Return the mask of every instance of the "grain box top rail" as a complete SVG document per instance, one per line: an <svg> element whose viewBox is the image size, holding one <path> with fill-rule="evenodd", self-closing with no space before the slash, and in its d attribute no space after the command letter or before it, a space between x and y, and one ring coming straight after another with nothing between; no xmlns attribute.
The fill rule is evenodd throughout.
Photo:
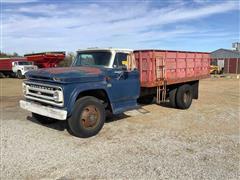
<svg viewBox="0 0 240 180"><path fill-rule="evenodd" d="M59 55L64 54L65 56L65 52L63 51L54 51L50 52L46 52L34 53L26 54L23 56L28 56L41 55L48 55L61 54Z"/></svg>
<svg viewBox="0 0 240 180"><path fill-rule="evenodd" d="M154 51L158 52L156 51L167 52L175 52L190 53L200 53L207 54L205 53L210 54L210 52L196 51L191 51L177 50L172 50L158 49L136 49L138 50L134 50L134 52L138 52L143 51L141 52L150 51Z"/></svg>

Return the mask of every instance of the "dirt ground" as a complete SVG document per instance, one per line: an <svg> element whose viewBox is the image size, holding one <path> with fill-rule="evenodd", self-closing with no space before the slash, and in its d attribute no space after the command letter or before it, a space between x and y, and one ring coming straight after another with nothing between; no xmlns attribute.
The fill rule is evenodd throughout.
<svg viewBox="0 0 240 180"><path fill-rule="evenodd" d="M240 83L239 79L213 78L200 81L200 95L198 100L194 100L190 110L181 110L160 106L155 104L144 106L139 110L130 111L107 121L102 130L97 136L86 139L82 139L71 136L66 129L66 123L62 121L46 126L41 125L32 119L30 113L19 108L18 102L21 98L21 80L15 79L0 79L1 143L1 174L0 179L174 179L238 179L240 174L240 100Z"/></svg>

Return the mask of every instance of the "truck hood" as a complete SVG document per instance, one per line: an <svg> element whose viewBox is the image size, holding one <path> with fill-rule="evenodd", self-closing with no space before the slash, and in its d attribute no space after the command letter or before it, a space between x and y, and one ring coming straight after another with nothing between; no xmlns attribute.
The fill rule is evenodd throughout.
<svg viewBox="0 0 240 180"><path fill-rule="evenodd" d="M66 67L64 68L48 68L40 69L36 71L31 71L26 73L26 77L29 79L39 80L46 81L53 81L66 83L79 82L87 82L100 81L104 79L104 72L101 68L91 67Z"/></svg>

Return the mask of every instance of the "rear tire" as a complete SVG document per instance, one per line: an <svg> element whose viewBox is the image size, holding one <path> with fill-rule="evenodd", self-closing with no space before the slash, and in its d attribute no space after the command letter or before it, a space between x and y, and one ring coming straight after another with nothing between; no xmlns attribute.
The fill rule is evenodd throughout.
<svg viewBox="0 0 240 180"><path fill-rule="evenodd" d="M176 108L177 107L176 104L176 100L177 88L173 88L175 89L171 89L169 92L169 103L171 107Z"/></svg>
<svg viewBox="0 0 240 180"><path fill-rule="evenodd" d="M32 117L36 120L42 124L51 124L56 122L59 120L51 118L44 116L34 113L32 113Z"/></svg>
<svg viewBox="0 0 240 180"><path fill-rule="evenodd" d="M176 102L178 108L183 109L188 109L191 105L192 102L193 92L192 86L188 85L189 84L185 84L181 86L180 86L177 91Z"/></svg>
<svg viewBox="0 0 240 180"><path fill-rule="evenodd" d="M105 109L102 103L96 98L91 96L87 96L81 98L76 101L71 117L68 118L68 123L70 130L71 133L77 137L86 138L93 136L99 133L103 126L105 121Z"/></svg>

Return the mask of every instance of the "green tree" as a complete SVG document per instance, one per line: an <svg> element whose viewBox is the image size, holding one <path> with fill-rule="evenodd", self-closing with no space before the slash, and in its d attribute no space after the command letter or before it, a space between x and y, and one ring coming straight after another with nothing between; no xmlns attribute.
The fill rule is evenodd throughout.
<svg viewBox="0 0 240 180"><path fill-rule="evenodd" d="M19 57L18 53L14 52L12 56L15 57Z"/></svg>

